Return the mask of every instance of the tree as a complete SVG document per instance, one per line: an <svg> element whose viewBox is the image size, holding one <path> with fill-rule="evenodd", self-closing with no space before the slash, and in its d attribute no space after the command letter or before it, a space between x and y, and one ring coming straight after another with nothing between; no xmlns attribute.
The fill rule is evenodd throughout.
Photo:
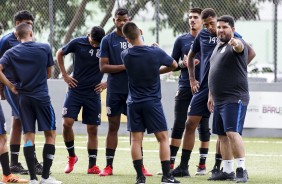
<svg viewBox="0 0 282 184"><path fill-rule="evenodd" d="M156 0L53 0L54 33L51 39L54 52L60 47L74 37L84 34L86 29L85 20L89 17L94 17L99 10L99 14L103 13L104 15L99 24L103 28L110 19L115 5L122 6L128 8L131 16L133 18L137 15L139 11L147 9L147 5L150 1L154 8L156 5ZM233 15L235 19L255 20L259 19L258 2L271 1L274 0L260 0L256 1L248 0L242 0L238 1L232 0L219 0L215 1L205 0L159 0L160 12L160 28L163 29L168 27L173 29L174 35L188 31L187 14L190 7L209 7L214 8L219 15L228 14ZM6 29L14 28L14 24L12 18L17 11L25 9L31 11L36 17L34 29L36 33L46 33L49 29L49 0L1 0L0 7L0 20ZM98 6L95 9L87 10L87 5L91 2ZM59 69L56 65L53 74L53 78L58 78L59 74ZM108 33L114 29L114 25L105 31ZM155 33L155 28L152 28L152 32ZM72 72L71 68L67 71Z"/></svg>

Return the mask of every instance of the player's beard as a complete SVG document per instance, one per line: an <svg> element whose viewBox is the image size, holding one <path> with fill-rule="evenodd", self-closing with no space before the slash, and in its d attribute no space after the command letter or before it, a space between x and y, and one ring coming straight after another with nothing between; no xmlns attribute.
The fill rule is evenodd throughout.
<svg viewBox="0 0 282 184"><path fill-rule="evenodd" d="M219 39L221 42L228 43L230 41L231 37L231 35L226 35L224 36L225 35L221 36L220 35Z"/></svg>

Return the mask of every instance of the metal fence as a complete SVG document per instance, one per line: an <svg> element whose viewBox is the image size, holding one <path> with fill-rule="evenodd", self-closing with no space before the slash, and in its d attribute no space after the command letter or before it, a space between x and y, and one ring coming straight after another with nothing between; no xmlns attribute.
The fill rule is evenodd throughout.
<svg viewBox="0 0 282 184"><path fill-rule="evenodd" d="M176 36L189 30L188 23L188 10L193 7L198 7L205 8L210 7L215 9L218 15L230 14L237 20L236 27L241 35L253 46L257 53L257 56L254 62L272 63L275 69L282 67L282 57L277 51L281 46L282 41L281 34L279 35L277 29L281 29L281 18L277 19L281 9L281 0L244 0L236 1L216 0L212 1L208 0L0 0L0 21L3 25L6 33L12 30L14 25L12 18L17 11L25 9L31 11L36 17L34 30L38 41L50 43L54 54L61 47L73 38L77 36L86 35L92 26L100 25L108 32L112 31L114 27L112 20L112 15L116 8L121 7L129 8L128 9L132 18L144 32L145 41L149 44L157 41L163 49L169 53L171 52ZM60 71L56 65L53 74L53 78L59 78ZM71 62L71 58L68 59L69 72L72 71ZM271 7L270 12L266 12L265 7ZM262 46L267 44L267 50Z"/></svg>

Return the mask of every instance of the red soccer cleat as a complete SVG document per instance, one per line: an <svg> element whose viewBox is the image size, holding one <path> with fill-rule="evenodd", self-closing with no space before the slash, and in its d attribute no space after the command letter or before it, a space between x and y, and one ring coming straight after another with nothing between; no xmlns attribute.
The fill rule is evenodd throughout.
<svg viewBox="0 0 282 184"><path fill-rule="evenodd" d="M110 165L108 166L102 170L99 174L99 176L106 176L113 175L112 169Z"/></svg>
<svg viewBox="0 0 282 184"><path fill-rule="evenodd" d="M68 163L66 167L65 168L64 172L67 174L73 171L74 165L78 160L78 157L77 156L73 157L69 156L68 159Z"/></svg>
<svg viewBox="0 0 282 184"><path fill-rule="evenodd" d="M98 166L94 165L93 167L89 168L88 169L87 174L99 174L101 171Z"/></svg>
<svg viewBox="0 0 282 184"><path fill-rule="evenodd" d="M143 164L142 166L142 172L144 176L153 176L153 174L148 171L144 166Z"/></svg>

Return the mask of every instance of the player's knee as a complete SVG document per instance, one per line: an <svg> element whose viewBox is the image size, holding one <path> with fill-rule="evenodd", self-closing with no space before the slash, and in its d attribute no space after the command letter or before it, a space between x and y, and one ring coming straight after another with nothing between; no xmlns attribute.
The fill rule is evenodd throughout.
<svg viewBox="0 0 282 184"><path fill-rule="evenodd" d="M13 122L12 127L13 131L20 132L20 135L22 130L22 125L20 119L17 119L13 118Z"/></svg>
<svg viewBox="0 0 282 184"><path fill-rule="evenodd" d="M211 136L209 125L209 118L202 118L202 119L198 127L199 136L199 140L203 142L206 142L210 140L210 134Z"/></svg>
<svg viewBox="0 0 282 184"><path fill-rule="evenodd" d="M92 126L88 125L87 128L88 135L93 136L97 136L97 131L98 133L97 129L97 126L93 125Z"/></svg>
<svg viewBox="0 0 282 184"><path fill-rule="evenodd" d="M184 128L173 128L171 136L171 138L176 139L182 139L184 130Z"/></svg>

